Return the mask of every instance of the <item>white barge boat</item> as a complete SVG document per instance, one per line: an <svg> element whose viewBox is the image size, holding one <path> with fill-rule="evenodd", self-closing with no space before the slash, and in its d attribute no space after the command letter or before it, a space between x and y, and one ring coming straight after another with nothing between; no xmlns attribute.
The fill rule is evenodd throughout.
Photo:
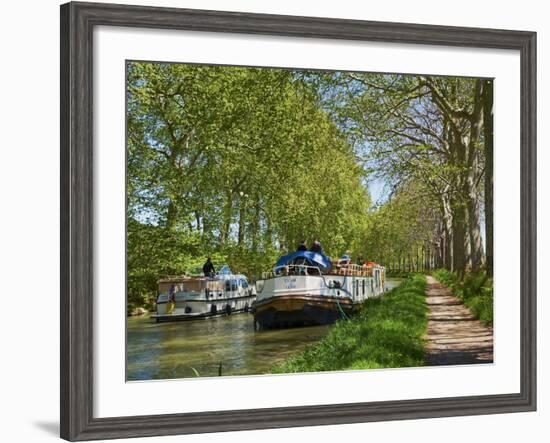
<svg viewBox="0 0 550 443"><path fill-rule="evenodd" d="M156 314L150 316L158 321L185 320L198 319L249 311L256 297L255 288L249 284L245 275L232 273L228 266L223 266L219 273L211 277L205 276L193 277L185 276L168 278L159 280L159 292L156 303L157 307Z"/></svg>
<svg viewBox="0 0 550 443"><path fill-rule="evenodd" d="M352 264L349 260L340 260L334 264L323 254L310 251L299 251L280 258L272 271L265 274L263 279L256 282L257 298L253 307L256 326L262 328L273 328L330 324L353 313L368 298L383 295L385 288L385 268L375 263L367 263L362 265Z"/></svg>

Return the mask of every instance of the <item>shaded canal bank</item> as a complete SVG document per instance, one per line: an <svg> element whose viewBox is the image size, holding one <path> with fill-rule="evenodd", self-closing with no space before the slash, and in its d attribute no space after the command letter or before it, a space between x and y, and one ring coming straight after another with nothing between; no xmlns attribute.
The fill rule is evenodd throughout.
<svg viewBox="0 0 550 443"><path fill-rule="evenodd" d="M268 373L277 365L285 361L292 355L301 352L309 345L317 343L329 333L331 326L322 326L254 331L252 314L240 314L195 321L182 322L156 323L146 316L138 317L128 317L127 322L127 381L213 376L224 375L247 375ZM388 279L387 284L388 290L402 283L400 279Z"/></svg>

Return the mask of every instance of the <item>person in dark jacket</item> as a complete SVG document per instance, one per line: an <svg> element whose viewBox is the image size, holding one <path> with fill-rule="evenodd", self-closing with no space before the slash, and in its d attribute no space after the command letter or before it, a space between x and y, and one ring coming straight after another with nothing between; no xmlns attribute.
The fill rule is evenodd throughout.
<svg viewBox="0 0 550 443"><path fill-rule="evenodd" d="M310 251L318 253L323 254L323 250L321 245L319 241L317 240L315 240L312 245L310 249Z"/></svg>
<svg viewBox="0 0 550 443"><path fill-rule="evenodd" d="M305 240L302 240L297 248L297 251L307 251L307 247L306 242Z"/></svg>
<svg viewBox="0 0 550 443"><path fill-rule="evenodd" d="M206 262L203 266L203 272L205 276L212 277L214 276L216 271L210 257L208 257Z"/></svg>

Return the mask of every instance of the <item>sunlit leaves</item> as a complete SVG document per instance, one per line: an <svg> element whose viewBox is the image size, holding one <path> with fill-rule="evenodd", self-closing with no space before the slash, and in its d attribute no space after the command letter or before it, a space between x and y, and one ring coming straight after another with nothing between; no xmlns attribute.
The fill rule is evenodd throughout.
<svg viewBox="0 0 550 443"><path fill-rule="evenodd" d="M217 252L219 261L227 261L238 271L256 275L272 266L278 255L294 248L299 240L319 238L328 254L340 254L358 242L366 228L370 199L363 184L364 170L355 162L355 153L346 136L323 107L317 86L301 72L288 70L148 63L129 63L128 68L128 200L129 238L140 232L135 251L129 247L129 255L145 250L141 258L159 278L164 273L189 271L189 262ZM133 255L129 272L137 269Z"/></svg>

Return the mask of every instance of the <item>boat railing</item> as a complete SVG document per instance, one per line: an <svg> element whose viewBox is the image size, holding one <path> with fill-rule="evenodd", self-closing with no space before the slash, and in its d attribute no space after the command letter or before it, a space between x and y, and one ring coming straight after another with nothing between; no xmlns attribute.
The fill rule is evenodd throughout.
<svg viewBox="0 0 550 443"><path fill-rule="evenodd" d="M372 277L375 269L382 269L382 267L378 265L372 265L363 264L363 265L348 263L339 263L337 262L334 267L334 270L337 275L360 276Z"/></svg>
<svg viewBox="0 0 550 443"><path fill-rule="evenodd" d="M262 273L262 278L265 279L274 277L279 276L306 276L310 275L314 276L318 276L323 275L319 267L313 266L294 264L288 265L283 265L275 267L273 270Z"/></svg>
<svg viewBox="0 0 550 443"><path fill-rule="evenodd" d="M379 269L384 275L384 267L377 265L361 265L349 263L342 264L337 262L327 274L333 274L345 276L358 276L373 277L374 271L375 269ZM319 267L294 264L289 265L284 265L276 267L273 270L262 273L262 279L266 279L278 276L297 275L311 275L320 276L322 273Z"/></svg>

